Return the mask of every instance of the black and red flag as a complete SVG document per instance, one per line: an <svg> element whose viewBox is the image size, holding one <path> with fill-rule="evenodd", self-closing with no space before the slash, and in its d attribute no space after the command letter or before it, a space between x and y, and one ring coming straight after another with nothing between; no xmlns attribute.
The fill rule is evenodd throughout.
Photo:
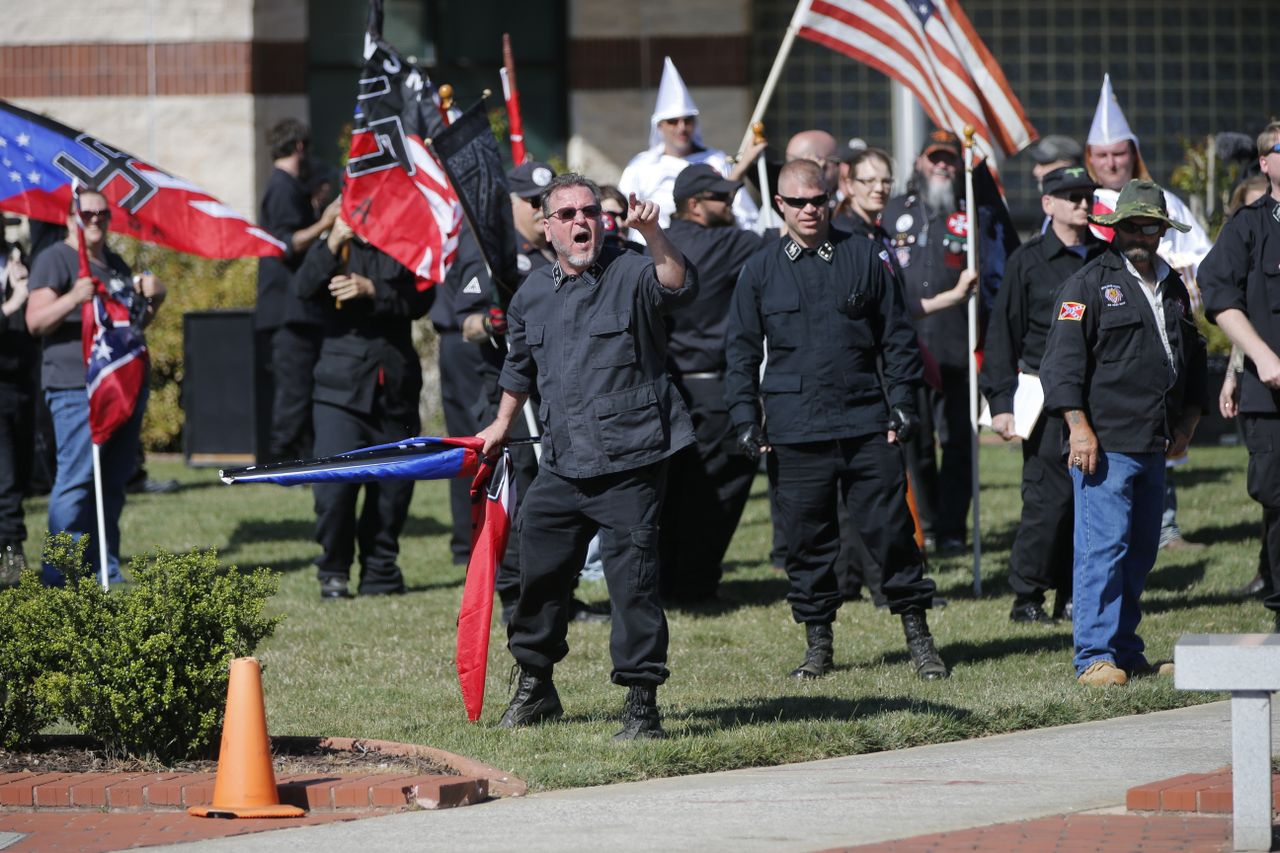
<svg viewBox="0 0 1280 853"><path fill-rule="evenodd" d="M420 280L440 284L456 254L462 212L444 171L424 143L445 129L435 88L425 73L404 58L382 38L382 1L371 0L361 77L343 189L343 216L357 234L416 273Z"/></svg>
<svg viewBox="0 0 1280 853"><path fill-rule="evenodd" d="M462 206L494 283L509 300L521 278L517 264L515 232L511 209L510 193L498 146L490 125L485 102L482 98L433 139L431 147L443 166Z"/></svg>

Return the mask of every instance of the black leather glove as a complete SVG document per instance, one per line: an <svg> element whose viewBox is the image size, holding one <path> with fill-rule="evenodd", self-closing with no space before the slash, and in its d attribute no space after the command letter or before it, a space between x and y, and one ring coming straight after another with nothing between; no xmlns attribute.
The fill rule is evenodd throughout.
<svg viewBox="0 0 1280 853"><path fill-rule="evenodd" d="M753 424L745 428L738 438L737 445L738 452L753 461L757 461L761 455L761 448L766 442L763 430L759 425Z"/></svg>
<svg viewBox="0 0 1280 853"><path fill-rule="evenodd" d="M915 436L919 422L915 414L900 407L895 407L891 410L887 428L895 432L899 442L908 442Z"/></svg>

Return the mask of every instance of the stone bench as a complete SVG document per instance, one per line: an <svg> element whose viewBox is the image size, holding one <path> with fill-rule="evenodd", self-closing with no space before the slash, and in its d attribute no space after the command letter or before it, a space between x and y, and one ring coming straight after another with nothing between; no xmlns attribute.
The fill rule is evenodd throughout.
<svg viewBox="0 0 1280 853"><path fill-rule="evenodd" d="M1231 692L1232 749L1233 841L1235 850L1270 850L1272 835L1272 739L1271 694L1280 690L1280 634L1189 634L1181 636L1175 647L1175 687L1186 690L1227 691Z"/></svg>

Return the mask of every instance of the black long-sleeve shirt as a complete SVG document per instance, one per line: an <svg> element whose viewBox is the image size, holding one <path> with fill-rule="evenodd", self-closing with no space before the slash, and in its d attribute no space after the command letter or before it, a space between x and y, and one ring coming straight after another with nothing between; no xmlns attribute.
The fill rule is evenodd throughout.
<svg viewBox="0 0 1280 853"><path fill-rule="evenodd" d="M1280 353L1280 218L1280 203L1268 195L1237 211L1223 228L1213 248L1198 268L1197 279L1202 292L1207 317L1215 323L1218 314L1227 309L1236 309L1245 313L1256 331L1274 352ZM1240 412L1271 414L1280 412L1280 393L1261 383L1253 360L1246 358L1240 396Z"/></svg>
<svg viewBox="0 0 1280 853"><path fill-rule="evenodd" d="M817 250L805 250L788 238L752 257L743 270L733 296L726 345L728 365L725 382L726 399L735 428L761 422L761 397L768 440L782 444L856 437L888 430L888 405L914 411L914 390L922 381L921 357L913 328L886 249L875 242L834 230ZM864 317L853 320L842 311L851 293L860 290L866 295ZM769 355L763 379L758 378L766 339ZM883 356L884 390L877 369L877 358Z"/></svg>
<svg viewBox="0 0 1280 853"><path fill-rule="evenodd" d="M668 321L668 359L674 373L722 372L725 368L724 349L730 302L739 273L747 260L778 237L766 237L733 226L707 227L690 221L673 218L666 232L668 238L698 270L700 292L693 303L672 313Z"/></svg>
<svg viewBox="0 0 1280 853"><path fill-rule="evenodd" d="M1012 412L1019 371L1039 372L1050 327L1053 321L1058 291L1064 281L1105 250L1106 244L1089 235L1080 251L1066 247L1050 228L1017 248L1009 258L1001 287L988 323L982 370L979 381L982 392L987 398L993 415Z"/></svg>

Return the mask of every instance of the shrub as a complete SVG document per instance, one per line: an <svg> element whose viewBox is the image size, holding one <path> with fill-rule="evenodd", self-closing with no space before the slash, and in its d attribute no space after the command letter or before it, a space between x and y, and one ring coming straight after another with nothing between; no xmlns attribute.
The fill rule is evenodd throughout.
<svg viewBox="0 0 1280 853"><path fill-rule="evenodd" d="M214 551L179 554L159 553L135 558L129 567L133 585L108 595L83 568L83 546L74 552L52 540L45 557L68 573L68 585L61 589L43 589L31 572L16 592L5 593L27 607L34 628L0 631L0 662L31 656L35 663L3 672L8 694L2 738L16 744L59 716L85 734L100 739L111 752L168 761L207 756L221 726L229 661L250 654L274 629L280 618L264 616L265 601L276 590L276 577L266 568L246 574L220 566ZM31 685L26 691L13 689L22 684Z"/></svg>

